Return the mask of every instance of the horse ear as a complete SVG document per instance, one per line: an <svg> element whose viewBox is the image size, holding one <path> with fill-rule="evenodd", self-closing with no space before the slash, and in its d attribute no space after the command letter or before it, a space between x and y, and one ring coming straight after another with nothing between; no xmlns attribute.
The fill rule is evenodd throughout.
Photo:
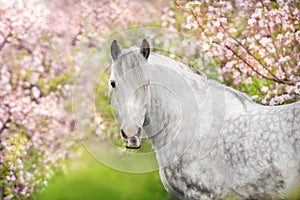
<svg viewBox="0 0 300 200"><path fill-rule="evenodd" d="M140 48L140 52L147 60L150 54L150 46L147 40L145 39L143 39L142 44Z"/></svg>
<svg viewBox="0 0 300 200"><path fill-rule="evenodd" d="M117 41L115 40L114 40L111 45L110 51L112 59L115 61L116 61L121 52L121 48Z"/></svg>

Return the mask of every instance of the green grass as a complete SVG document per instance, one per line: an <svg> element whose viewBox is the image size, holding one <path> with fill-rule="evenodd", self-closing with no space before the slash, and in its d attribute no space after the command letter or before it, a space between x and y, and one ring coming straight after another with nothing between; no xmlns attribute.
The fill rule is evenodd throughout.
<svg viewBox="0 0 300 200"><path fill-rule="evenodd" d="M107 167L96 160L84 150L84 152L78 160L69 161L68 166L68 174L58 174L48 183L48 187L44 191L37 195L35 195L33 199L44 200L79 200L86 199L90 200L97 199L109 200L113 199L120 200L118 199L135 200L150 200L173 199L165 190L161 182L157 171L143 174L132 174L120 172Z"/></svg>

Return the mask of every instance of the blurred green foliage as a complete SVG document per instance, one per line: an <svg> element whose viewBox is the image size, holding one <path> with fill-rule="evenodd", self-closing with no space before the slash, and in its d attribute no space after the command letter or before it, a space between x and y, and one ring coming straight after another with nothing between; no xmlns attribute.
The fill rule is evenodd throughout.
<svg viewBox="0 0 300 200"><path fill-rule="evenodd" d="M67 167L68 173L66 174L61 173L56 175L49 183L47 189L40 194L37 194L32 197L33 200L37 199L40 200L79 200L86 199L91 200L95 199L111 200L115 199L122 200L120 199L129 200L143 200L174 199L165 190L161 182L157 171L149 173L139 174L131 174L117 171L108 167L103 165L90 155L87 151L83 150L83 152L79 159L68 162Z"/></svg>

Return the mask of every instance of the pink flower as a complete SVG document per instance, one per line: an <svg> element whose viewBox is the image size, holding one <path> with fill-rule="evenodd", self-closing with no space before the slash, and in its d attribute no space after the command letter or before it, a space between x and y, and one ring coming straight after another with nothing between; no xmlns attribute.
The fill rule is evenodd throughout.
<svg viewBox="0 0 300 200"><path fill-rule="evenodd" d="M252 18L251 17L248 21L248 25L251 27L252 26L256 23L256 20Z"/></svg>

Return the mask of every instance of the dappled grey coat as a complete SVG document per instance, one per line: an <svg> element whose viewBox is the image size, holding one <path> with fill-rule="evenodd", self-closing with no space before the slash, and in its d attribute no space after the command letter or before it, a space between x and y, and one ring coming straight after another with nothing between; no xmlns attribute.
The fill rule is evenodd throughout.
<svg viewBox="0 0 300 200"><path fill-rule="evenodd" d="M263 199L286 198L292 192L300 188L300 102L288 105L278 106L263 106L255 103L246 95L233 89L224 86L214 81L208 81L203 77L197 76L181 65L167 58L155 54L150 57L149 62L167 64L178 70L187 81L197 95L198 109L189 110L192 116L194 111L199 113L199 121L191 121L185 132L179 133L178 137L172 142L173 146L157 152L157 157L160 165L166 166L160 169L160 176L167 191L181 199L222 199L228 196L233 196L238 199ZM164 121L170 121L163 131L156 137L152 139L155 149L159 149L159 145L162 140L170 140L177 132L175 116L172 120L160 120ZM170 161L177 153L176 148L183 150L179 146L192 138L191 144L175 162ZM162 116L164 112L171 113L172 108L152 107L152 113ZM199 123L200 127L196 133L189 132L189 126L193 123ZM164 101L161 94L152 97L153 101ZM153 114L152 118L160 118ZM146 128L146 132L152 130ZM158 108L157 112L153 111ZM189 134L194 136L187 136Z"/></svg>
<svg viewBox="0 0 300 200"><path fill-rule="evenodd" d="M222 85L214 81L208 81L205 76L196 75L186 66L171 59L155 53L149 54L149 44L145 39L139 51L135 48L122 50L115 40L111 45L111 54L114 61L110 79L115 89L114 93L116 97L114 103L120 116L121 134L126 146L136 148L140 147L140 128L135 130L131 128L131 133L127 135L126 129L133 124L144 129L155 151L160 169L160 176L164 186L168 192L181 199L199 199L203 200L220 199L230 196L240 199L264 199L287 198L290 192L297 189L300 171L300 102L288 105L278 106L264 106L254 103L247 95ZM133 102L127 104L126 95L122 95L122 87L135 87L136 81L144 78L145 80L137 93L133 93ZM137 69L138 76L134 75L121 83L121 77L132 69ZM136 136L132 130L137 131Z"/></svg>

